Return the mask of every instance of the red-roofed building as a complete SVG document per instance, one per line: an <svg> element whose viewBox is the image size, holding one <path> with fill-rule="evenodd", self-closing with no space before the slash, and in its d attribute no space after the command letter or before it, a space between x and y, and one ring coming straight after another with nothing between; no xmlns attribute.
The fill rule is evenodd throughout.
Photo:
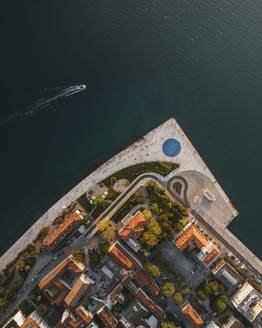
<svg viewBox="0 0 262 328"><path fill-rule="evenodd" d="M153 302L141 288L139 288L135 294L136 297L139 302L143 305L153 314L159 319L163 319L164 317L164 313L162 309Z"/></svg>
<svg viewBox="0 0 262 328"><path fill-rule="evenodd" d="M24 322L21 327L22 328L49 328L48 324L45 321L38 313L38 312L35 311L30 314L30 315Z"/></svg>
<svg viewBox="0 0 262 328"><path fill-rule="evenodd" d="M199 327L204 323L201 318L198 314L188 302L181 310L181 311L185 317L191 324L194 328L198 328Z"/></svg>
<svg viewBox="0 0 262 328"><path fill-rule="evenodd" d="M104 306L104 307L100 309L97 313L97 314L99 318L103 323L105 328L116 328L118 324L118 322L116 318L114 316L106 306Z"/></svg>
<svg viewBox="0 0 262 328"><path fill-rule="evenodd" d="M81 306L77 308L75 312L86 324L89 324L93 319L93 315L89 312L82 306Z"/></svg>
<svg viewBox="0 0 262 328"><path fill-rule="evenodd" d="M46 237L41 246L49 251L50 251L54 250L71 231L82 223L83 217L75 212L67 218L55 231Z"/></svg>
<svg viewBox="0 0 262 328"><path fill-rule="evenodd" d="M144 227L146 223L147 220L143 214L139 211L129 220L129 221L118 233L121 238L125 241L127 242L130 238L135 239L137 239L142 232L144 231Z"/></svg>
<svg viewBox="0 0 262 328"><path fill-rule="evenodd" d="M186 229L178 238L175 243L176 247L180 250L183 251L186 247L190 247L195 246L199 249L207 245L208 241L206 239L194 225L192 225Z"/></svg>
<svg viewBox="0 0 262 328"><path fill-rule="evenodd" d="M219 253L216 249L214 249L209 253L208 253L206 257L203 260L203 262L207 265L208 265L216 258Z"/></svg>
<svg viewBox="0 0 262 328"><path fill-rule="evenodd" d="M118 265L128 270L134 270L137 268L141 268L142 266L138 260L128 251L118 242L116 242L111 248L109 255L114 262Z"/></svg>
<svg viewBox="0 0 262 328"><path fill-rule="evenodd" d="M160 291L159 288L151 278L143 269L139 269L138 271L133 274L133 279L142 287L146 287L149 292L154 296L160 295L159 294Z"/></svg>

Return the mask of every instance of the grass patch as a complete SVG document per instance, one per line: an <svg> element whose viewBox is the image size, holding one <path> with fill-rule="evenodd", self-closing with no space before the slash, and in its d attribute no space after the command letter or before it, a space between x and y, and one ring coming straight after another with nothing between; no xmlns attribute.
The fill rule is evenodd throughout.
<svg viewBox="0 0 262 328"><path fill-rule="evenodd" d="M86 193L85 193L77 199L78 202L88 213L91 212L92 208L92 206L86 196Z"/></svg>
<svg viewBox="0 0 262 328"><path fill-rule="evenodd" d="M112 176L107 177L107 178L102 181L100 181L109 187L116 181L122 179L127 179L130 183L134 180L140 175L144 173L151 172L159 173L160 175L165 176L169 174L171 172L179 167L179 164L168 162L147 162L143 163L140 163L123 169L117 172Z"/></svg>

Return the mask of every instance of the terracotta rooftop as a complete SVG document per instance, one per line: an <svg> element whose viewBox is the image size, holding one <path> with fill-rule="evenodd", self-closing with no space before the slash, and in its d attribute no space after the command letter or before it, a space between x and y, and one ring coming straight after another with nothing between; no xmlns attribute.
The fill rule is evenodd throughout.
<svg viewBox="0 0 262 328"><path fill-rule="evenodd" d="M83 322L81 318L80 318L76 321L75 321L71 318L69 317L70 318L66 319L65 323L67 328L68 326L68 325L73 328L78 328Z"/></svg>
<svg viewBox="0 0 262 328"><path fill-rule="evenodd" d="M69 292L64 300L67 306L72 307L76 306L80 299L87 291L88 290L90 290L93 284L85 282L83 275L81 275L77 280L74 285L70 292Z"/></svg>
<svg viewBox="0 0 262 328"><path fill-rule="evenodd" d="M70 261L71 261L69 257L62 262L52 271L44 278L39 282L39 286L41 290L44 286L45 286L50 282L55 279L58 274L62 272L60 271L66 271L64 270Z"/></svg>
<svg viewBox="0 0 262 328"><path fill-rule="evenodd" d="M142 287L147 287L148 291L154 296L159 295L159 289L158 287L152 279L148 275L143 269L139 269L133 276L134 280Z"/></svg>
<svg viewBox="0 0 262 328"><path fill-rule="evenodd" d="M123 227L123 229L119 231L119 235L123 240L127 241L131 238L135 239L144 231L144 227L146 223L147 220L144 215L140 212L138 212L128 223L128 224Z"/></svg>
<svg viewBox="0 0 262 328"><path fill-rule="evenodd" d="M53 284L59 288L60 292L56 299L55 299L54 303L58 305L61 305L62 307L65 298L67 294L68 294L70 290L63 284L59 281L54 281Z"/></svg>
<svg viewBox="0 0 262 328"><path fill-rule="evenodd" d="M201 234L192 224L186 231L182 233L176 241L175 243L176 247L178 247L182 252L186 247L190 246L192 246L195 244L196 247L200 249L205 246L206 246L208 242Z"/></svg>
<svg viewBox="0 0 262 328"><path fill-rule="evenodd" d="M82 217L75 213L74 213L68 217L54 232L47 236L47 238L43 241L42 245L44 246L48 246L52 244L58 237L63 236L63 234L67 233L68 235L69 231L66 233L66 231L74 222L80 224L83 219Z"/></svg>
<svg viewBox="0 0 262 328"><path fill-rule="evenodd" d="M136 268L140 268L141 266L139 262L119 243L117 241L109 253L109 255L113 260L115 263L124 268L129 270L133 270Z"/></svg>
<svg viewBox="0 0 262 328"><path fill-rule="evenodd" d="M164 313L161 308L156 305L147 295L141 288L139 288L135 295L138 301L142 304L152 313L158 318L161 319L163 319L164 315Z"/></svg>
<svg viewBox="0 0 262 328"><path fill-rule="evenodd" d="M117 297L121 292L123 288L123 287L120 283L112 292L110 296L111 299L114 300L117 298Z"/></svg>
<svg viewBox="0 0 262 328"><path fill-rule="evenodd" d="M186 318L192 325L194 328L198 328L199 327L204 323L201 318L197 313L192 307L190 304L186 304L182 309L181 311Z"/></svg>
<svg viewBox="0 0 262 328"><path fill-rule="evenodd" d="M101 321L102 321L106 328L116 328L118 323L117 321L107 307L105 307L97 314Z"/></svg>
<svg viewBox="0 0 262 328"><path fill-rule="evenodd" d="M54 280L58 275L63 273L64 271L69 270L76 272L74 273L79 273L83 271L84 270L84 266L80 263L75 263L72 258L73 257L69 256L54 269L45 277L39 282L39 285L40 289L43 289L46 285Z"/></svg>
<svg viewBox="0 0 262 328"><path fill-rule="evenodd" d="M89 324L93 319L93 315L87 311L81 306L76 310L76 314L80 317L81 317L83 321L87 324Z"/></svg>
<svg viewBox="0 0 262 328"><path fill-rule="evenodd" d="M219 253L218 252L216 249L214 249L209 253L207 255L203 260L203 262L207 264L207 265L211 263L216 257Z"/></svg>
<svg viewBox="0 0 262 328"><path fill-rule="evenodd" d="M25 322L24 322L20 328L25 328L29 327L34 328L40 328L31 317L28 317Z"/></svg>

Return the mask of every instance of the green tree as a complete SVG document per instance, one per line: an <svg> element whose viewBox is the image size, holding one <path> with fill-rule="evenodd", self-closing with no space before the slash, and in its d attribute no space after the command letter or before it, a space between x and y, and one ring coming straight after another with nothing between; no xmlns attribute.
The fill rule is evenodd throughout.
<svg viewBox="0 0 262 328"><path fill-rule="evenodd" d="M144 243L144 245L147 250L151 250L157 244L159 240L156 236L156 235L149 231L145 231L142 236L140 240L143 245Z"/></svg>
<svg viewBox="0 0 262 328"><path fill-rule="evenodd" d="M218 312L223 313L226 309L226 304L221 298L217 298L215 302L215 307Z"/></svg>
<svg viewBox="0 0 262 328"><path fill-rule="evenodd" d="M143 211L143 215L148 219L149 219L153 218L152 212L150 210L146 209Z"/></svg>
<svg viewBox="0 0 262 328"><path fill-rule="evenodd" d="M151 211L157 214L161 213L160 212L159 208L158 203L154 202L156 203L153 203L150 207Z"/></svg>
<svg viewBox="0 0 262 328"><path fill-rule="evenodd" d="M45 315L47 312L47 306L44 304L40 304L37 308L37 310L40 315L45 316Z"/></svg>
<svg viewBox="0 0 262 328"><path fill-rule="evenodd" d="M19 271L23 271L25 269L26 263L24 260L20 260L16 266L16 270Z"/></svg>
<svg viewBox="0 0 262 328"><path fill-rule="evenodd" d="M21 302L19 306L18 306L22 313L26 316L27 316L34 310L33 306L31 306L25 299L22 303Z"/></svg>
<svg viewBox="0 0 262 328"><path fill-rule="evenodd" d="M165 283L162 287L162 291L165 296L169 296L168 297L173 295L175 291L175 288L173 284L169 282Z"/></svg>
<svg viewBox="0 0 262 328"><path fill-rule="evenodd" d="M201 290L197 290L196 295L197 293L197 296L200 300L205 301L207 298L207 296L204 291L200 289Z"/></svg>
<svg viewBox="0 0 262 328"><path fill-rule="evenodd" d="M203 288L204 292L207 294L209 294L211 292L211 288L209 287L208 283L205 283L204 287Z"/></svg>
<svg viewBox="0 0 262 328"><path fill-rule="evenodd" d="M223 295L219 295L221 296L219 297L223 302L227 303L228 299L226 295L225 294L221 294Z"/></svg>
<svg viewBox="0 0 262 328"><path fill-rule="evenodd" d="M146 230L149 231L157 236L160 236L162 233L162 229L160 225L156 219L152 217L150 220L149 218L146 226Z"/></svg>
<svg viewBox="0 0 262 328"><path fill-rule="evenodd" d="M163 322L161 325L161 328L177 328L173 322L165 321L167 322Z"/></svg>
<svg viewBox="0 0 262 328"><path fill-rule="evenodd" d="M96 205L100 206L104 206L104 202L105 202L104 198L101 196L97 197L93 200L93 205L96 206Z"/></svg>
<svg viewBox="0 0 262 328"><path fill-rule="evenodd" d="M52 225L60 225L63 221L63 217L62 216L58 216L52 223Z"/></svg>
<svg viewBox="0 0 262 328"><path fill-rule="evenodd" d="M216 280L214 281L209 282L209 286L211 290L214 295L218 295L219 293L219 285L217 281Z"/></svg>
<svg viewBox="0 0 262 328"><path fill-rule="evenodd" d="M182 293L185 295L188 295L190 292L190 288L187 286L186 286L182 289Z"/></svg>
<svg viewBox="0 0 262 328"><path fill-rule="evenodd" d="M1 297L0 300L0 310L1 310L7 306L9 302L8 301L5 297Z"/></svg>
<svg viewBox="0 0 262 328"><path fill-rule="evenodd" d="M111 226L110 226L101 232L101 236L104 240L113 241L116 239L116 227L117 226L113 225Z"/></svg>
<svg viewBox="0 0 262 328"><path fill-rule="evenodd" d="M160 269L155 265L148 262L145 265L145 269L151 277L156 279L160 277Z"/></svg>
<svg viewBox="0 0 262 328"><path fill-rule="evenodd" d="M177 305L178 305L182 304L183 300L183 297L181 293L179 292L175 292L174 296L174 300Z"/></svg>
<svg viewBox="0 0 262 328"><path fill-rule="evenodd" d="M85 264L86 260L85 262L85 254L79 250L77 249L73 249L71 252L71 254L75 261Z"/></svg>
<svg viewBox="0 0 262 328"><path fill-rule="evenodd" d="M102 232L107 229L110 225L110 221L108 220L99 220L101 221L97 222L96 226L99 231Z"/></svg>

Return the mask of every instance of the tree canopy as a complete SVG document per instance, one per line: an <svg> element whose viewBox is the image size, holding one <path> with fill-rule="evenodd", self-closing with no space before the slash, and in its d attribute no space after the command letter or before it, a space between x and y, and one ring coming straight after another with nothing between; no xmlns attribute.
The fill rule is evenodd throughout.
<svg viewBox="0 0 262 328"><path fill-rule="evenodd" d="M145 265L145 269L152 278L156 278L155 279L160 277L160 269L155 265L148 262Z"/></svg>
<svg viewBox="0 0 262 328"><path fill-rule="evenodd" d="M175 290L175 288L173 284L169 282L168 282L166 283L162 286L163 295L164 294L166 296L172 296L174 294Z"/></svg>
<svg viewBox="0 0 262 328"><path fill-rule="evenodd" d="M183 297L181 293L179 292L175 292L174 296L174 300L177 305L178 305L182 304L183 300Z"/></svg>

